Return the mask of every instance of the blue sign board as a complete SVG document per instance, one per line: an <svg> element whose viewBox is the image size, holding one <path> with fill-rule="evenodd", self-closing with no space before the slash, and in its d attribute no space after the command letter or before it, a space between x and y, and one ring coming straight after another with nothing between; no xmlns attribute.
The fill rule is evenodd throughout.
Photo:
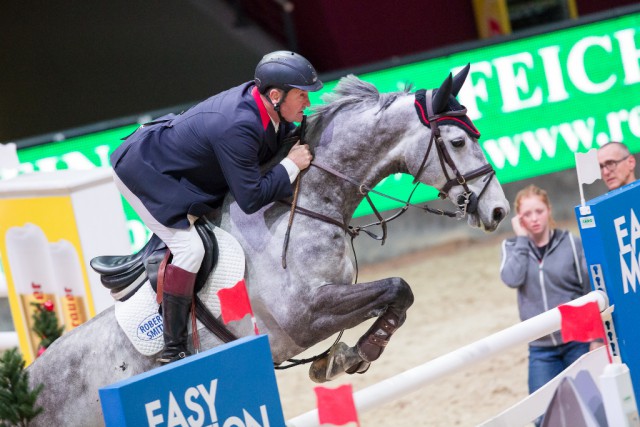
<svg viewBox="0 0 640 427"><path fill-rule="evenodd" d="M285 424L267 335L241 338L241 339L155 369L100 389L99 393L106 427L138 426L161 427L225 427L284 427Z"/></svg>
<svg viewBox="0 0 640 427"><path fill-rule="evenodd" d="M605 322L605 330L611 342L613 356L619 355L623 363L627 364L630 370L635 395L640 397L640 310L640 180L591 200L583 207L579 206L575 208L592 285L595 290L603 290L608 296L610 305L614 305L614 310L612 315L613 323Z"/></svg>

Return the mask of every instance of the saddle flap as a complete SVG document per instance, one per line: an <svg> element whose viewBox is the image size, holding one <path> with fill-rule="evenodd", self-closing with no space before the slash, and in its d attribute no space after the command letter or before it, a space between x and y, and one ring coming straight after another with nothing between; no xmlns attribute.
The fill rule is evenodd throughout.
<svg viewBox="0 0 640 427"><path fill-rule="evenodd" d="M116 295L112 294L117 299L115 303L115 313L118 323L136 349L141 353L147 355L152 355L162 350L163 346L162 331L162 316L158 314L159 306L157 302L155 293L149 281L143 279L140 284L136 283L129 287L138 291L133 294L126 289ZM205 281L203 289L197 293L204 306L209 310L214 318L219 318L221 312L219 299L217 293L220 289L233 287L244 278L245 270L245 259L243 249L237 240L230 234L208 223L205 228L215 232L210 237L214 246L206 246L218 248L214 254L215 266L209 275L205 275ZM197 320L197 330L201 330L208 326ZM190 333L193 326L189 325Z"/></svg>
<svg viewBox="0 0 640 427"><path fill-rule="evenodd" d="M137 268L149 255L156 251L167 247L155 233L141 250L134 254L122 256L100 256L93 258L90 262L91 267L98 273L102 275L108 276L126 273L133 269Z"/></svg>
<svg viewBox="0 0 640 427"><path fill-rule="evenodd" d="M168 249L158 236L154 234L147 243L138 253L125 256L102 256L91 259L90 264L95 271L101 274L101 283L111 291L111 295L118 300L123 300L129 298L131 292L135 292L140 286L130 286L145 273L153 290L157 290L158 271ZM195 291L200 291L204 286L209 275L217 263L218 257L218 247L213 224L205 218L199 218L194 225L205 247L205 255L196 278Z"/></svg>
<svg viewBox="0 0 640 427"><path fill-rule="evenodd" d="M141 274L144 274L145 270L144 266L141 264L135 265L130 269L118 274L106 275L103 274L101 277L101 282L107 289L112 290L116 290L123 287L128 285L135 281Z"/></svg>
<svg viewBox="0 0 640 427"><path fill-rule="evenodd" d="M201 238L205 248L205 255L204 257L196 278L195 289L196 294L202 289L211 272L217 264L219 255L219 249L213 225L208 221L199 219L195 224L197 231Z"/></svg>

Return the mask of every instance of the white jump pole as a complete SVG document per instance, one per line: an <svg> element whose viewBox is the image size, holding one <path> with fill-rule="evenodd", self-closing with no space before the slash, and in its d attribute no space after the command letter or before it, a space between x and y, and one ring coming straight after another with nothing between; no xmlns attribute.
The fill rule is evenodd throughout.
<svg viewBox="0 0 640 427"><path fill-rule="evenodd" d="M555 308L546 312L517 324L449 353L368 387L353 394L354 403L359 413L378 407L415 391L436 380L488 359L492 356L514 346L524 344L561 329L561 317L559 309ZM319 426L318 411L315 409L287 421L286 427L312 427ZM601 312L608 308L608 297L601 291L593 291L567 304L580 306L593 301L597 302Z"/></svg>

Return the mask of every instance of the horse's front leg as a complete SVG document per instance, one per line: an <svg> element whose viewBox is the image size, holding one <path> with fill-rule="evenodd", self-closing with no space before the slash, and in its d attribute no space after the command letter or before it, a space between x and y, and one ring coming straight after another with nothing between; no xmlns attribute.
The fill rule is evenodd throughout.
<svg viewBox="0 0 640 427"><path fill-rule="evenodd" d="M367 370L370 363L378 359L384 350L394 332L403 324L406 318L406 312L413 302L413 294L408 284L402 278L388 278L372 282L350 285L326 285L316 289L311 304L311 311L316 317L312 323L311 333L322 335L353 327L372 317L378 317L369 329L358 341L354 348L342 343L336 344L326 356L314 362L310 369L310 377L317 382L328 381L344 373L361 373Z"/></svg>

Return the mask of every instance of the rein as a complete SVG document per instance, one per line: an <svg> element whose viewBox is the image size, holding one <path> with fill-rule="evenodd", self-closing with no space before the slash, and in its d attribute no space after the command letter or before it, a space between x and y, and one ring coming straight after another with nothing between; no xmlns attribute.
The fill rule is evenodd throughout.
<svg viewBox="0 0 640 427"><path fill-rule="evenodd" d="M479 200L486 190L495 173L493 167L488 163L466 174L460 173L449 153L440 133L437 121L451 121L476 137L481 136L466 116L467 110L450 111L440 114L434 114L432 104L433 90L421 90L416 92L416 110L423 125L431 128L431 134L426 152L413 181L414 187L406 201L380 192L329 166L313 160L310 165L351 184L356 187L358 192L366 199L378 221L367 225L354 227L329 216L315 212L297 205L300 182L303 174L298 175L292 202L284 200L278 202L290 205L290 214L282 250L282 267L286 269L286 255L294 214L299 213L338 227L351 237L351 245L355 262L355 284L358 279L358 263L353 240L363 231L370 236L384 245L387 235L387 223L399 217L411 207L430 213L462 219L469 213L475 213ZM434 143L442 170L447 181L437 194L442 199L446 199L451 188L457 185L462 186L464 191L455 202L459 209L454 212L432 208L427 205L421 206L410 203L411 199L420 182L419 178L423 172ZM403 204L399 211L386 219L379 213L368 193L372 193ZM286 366L276 366L276 369L285 369L314 361L325 356L331 347L322 353L307 359L289 359L290 364ZM469 187L467 181L487 175L485 184L477 196ZM379 224L382 229L382 236L378 236L365 229ZM447 165L452 172L454 177L449 176ZM334 344L339 341L343 331L341 331ZM304 132L301 132L300 140L304 141ZM301 125L305 123L306 115ZM425 118L424 108L427 114Z"/></svg>
<svg viewBox="0 0 640 427"><path fill-rule="evenodd" d="M282 265L283 269L286 269L286 252L288 245L290 234L291 229L295 212L295 208L297 205L297 198L299 193L299 189L301 180L300 174L296 177L296 181L289 219L285 236L284 241L282 256ZM307 116L304 114L299 128L300 141L303 142L306 134L306 122Z"/></svg>
<svg viewBox="0 0 640 427"><path fill-rule="evenodd" d="M416 110L422 123L432 129L426 152L413 181L414 188L411 192L407 201L382 193L328 166L316 161L312 161L311 165L345 181L357 187L359 193L365 197L378 221L364 226L353 227L328 216L297 206L298 193L302 174L297 178L292 202L279 200L291 207L282 253L282 266L286 269L286 255L294 214L298 212L309 217L337 226L351 236L354 257L353 239L362 231L384 245L387 235L387 223L399 217L410 207L421 209L429 213L461 219L465 217L467 213L475 213L479 199L483 195L495 173L492 166L488 163L464 175L459 171L449 153L441 136L437 121L453 121L478 137L480 135L466 116L466 109L438 114L433 114L432 100L433 90L421 90L416 93ZM446 199L451 188L457 185L462 186L464 190L456 202L459 209L454 212L432 208L427 204L421 207L409 202L419 184L419 178L423 173L434 142L442 170L447 181L439 191L440 199ZM386 219L382 217L369 196L369 192L400 203L404 205L398 212ZM467 181L487 175L489 176L478 196L469 188ZM382 229L382 236L378 236L365 229L379 224ZM455 177L451 177L446 167L450 168ZM356 260L356 278L357 276L357 258ZM306 115L302 123L306 123ZM301 133L302 141L305 133Z"/></svg>
<svg viewBox="0 0 640 427"><path fill-rule="evenodd" d="M333 218L302 207L297 205L297 191L299 187L300 176L296 185L296 192L292 202L284 200L279 200L280 203L286 204L291 207L290 216L282 252L282 266L286 269L286 253L293 216L296 212L304 215L336 226L340 228L351 237L351 241L361 233L359 232L364 232L372 238L379 241L384 245L387 237L387 223L399 217L411 207L419 209L432 214L460 219L464 217L464 212L459 210L455 212L439 209L432 208L427 204L420 206L411 203L410 201L419 183L416 183L406 202L402 200L378 191L328 166L313 160L311 165L328 173L352 184L357 188L359 193L365 197L378 221L366 225L354 227ZM371 193L403 204L404 206L391 216L386 219L382 216L368 194ZM379 236L367 230L367 228L380 225L382 229L382 235ZM357 276L357 257L356 259L356 278ZM355 259L355 248L354 251L353 249Z"/></svg>
<svg viewBox="0 0 640 427"><path fill-rule="evenodd" d="M350 242L355 264L355 274L354 283L358 282L358 261L353 241L362 231L374 239L380 241L383 246L387 235L386 224L402 215L410 206L431 213L460 218L459 211L455 213L431 208L426 204L422 207L409 203L418 185L415 185L406 202L372 189L365 184L360 183L354 179L314 160L311 165L342 179L356 186L359 192L364 195L377 218L378 222L356 227L345 224L331 217L297 206L297 193L299 189L300 175L298 175L293 201L279 200L280 203L291 205L290 215L282 251L282 266L286 269L286 254L288 246L289 236L294 214L297 212L306 216L337 226L351 236ZM381 216L369 196L369 192L379 195L404 204L400 210L386 219ZM334 345L338 343L344 331L340 331L334 343L327 349L321 353L306 359L287 359L288 365L276 365L274 369L281 370L290 368L315 361L326 356ZM383 232L382 236L377 236L365 228L381 225Z"/></svg>

